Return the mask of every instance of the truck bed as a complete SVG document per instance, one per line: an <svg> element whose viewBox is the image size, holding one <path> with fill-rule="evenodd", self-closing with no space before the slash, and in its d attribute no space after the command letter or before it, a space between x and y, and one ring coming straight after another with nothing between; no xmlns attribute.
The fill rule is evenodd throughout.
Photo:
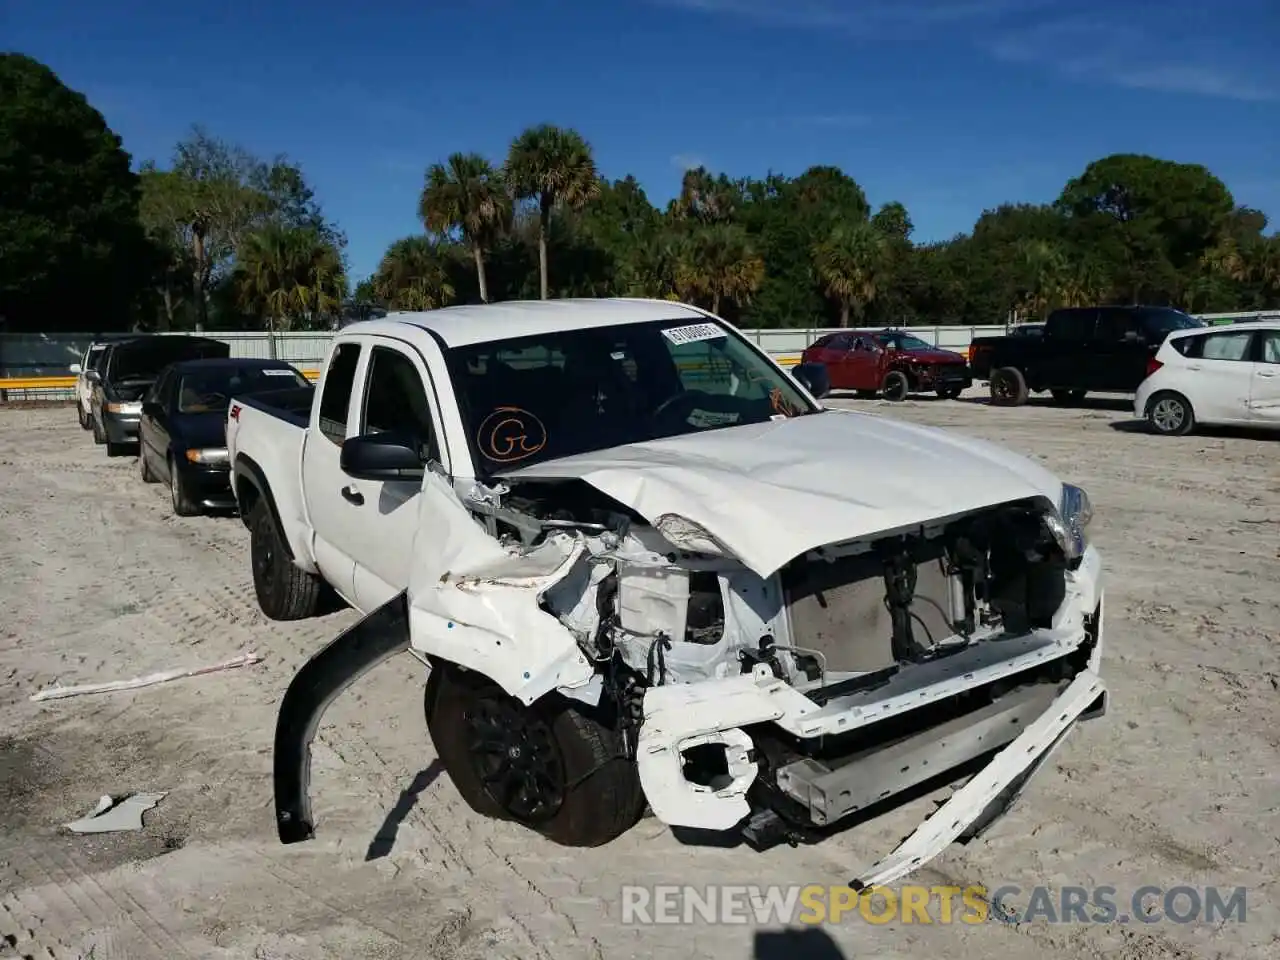
<svg viewBox="0 0 1280 960"><path fill-rule="evenodd" d="M297 563L305 569L311 569L310 550L305 531L310 530L301 483L301 463L309 427L311 407L317 395L315 388L305 387L248 396L237 396L231 400L226 428L227 451L232 473L232 488L245 522L257 497L265 497Z"/></svg>

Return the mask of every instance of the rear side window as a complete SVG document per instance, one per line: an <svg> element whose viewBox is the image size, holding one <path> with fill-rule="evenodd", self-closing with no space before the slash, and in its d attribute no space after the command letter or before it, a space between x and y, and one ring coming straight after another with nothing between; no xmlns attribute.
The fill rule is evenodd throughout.
<svg viewBox="0 0 1280 960"><path fill-rule="evenodd" d="M437 457L438 453L430 406L422 377L409 357L397 350L385 347L375 347L371 355L364 404L362 433L397 432L413 436L427 445L431 457Z"/></svg>
<svg viewBox="0 0 1280 960"><path fill-rule="evenodd" d="M1280 364L1280 331L1263 331L1259 334L1261 341L1261 348L1258 354L1262 363Z"/></svg>
<svg viewBox="0 0 1280 960"><path fill-rule="evenodd" d="M1227 332L1208 335L1202 338L1202 347L1201 358L1206 359L1233 361L1242 361L1247 359L1252 333L1247 332Z"/></svg>
<svg viewBox="0 0 1280 960"><path fill-rule="evenodd" d="M1106 308L1099 311L1097 327L1097 336L1100 341L1121 341L1129 334L1135 334L1139 332L1139 325L1136 317L1129 311L1111 308Z"/></svg>
<svg viewBox="0 0 1280 960"><path fill-rule="evenodd" d="M1055 339L1074 340L1086 340L1094 337L1097 309L1068 309L1055 311L1049 315L1045 327L1047 333Z"/></svg>
<svg viewBox="0 0 1280 960"><path fill-rule="evenodd" d="M339 446L344 442L346 435L348 412L360 351L358 343L340 344L336 349L325 376L319 411L319 428L322 434Z"/></svg>

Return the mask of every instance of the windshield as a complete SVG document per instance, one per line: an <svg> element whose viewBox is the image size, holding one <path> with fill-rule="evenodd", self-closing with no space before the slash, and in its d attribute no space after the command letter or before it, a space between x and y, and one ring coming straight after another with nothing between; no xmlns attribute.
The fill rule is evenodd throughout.
<svg viewBox="0 0 1280 960"><path fill-rule="evenodd" d="M226 413L231 397L308 386L310 382L292 367L224 366L189 372L182 375L178 390L178 413Z"/></svg>
<svg viewBox="0 0 1280 960"><path fill-rule="evenodd" d="M930 350L935 349L933 345L920 338L907 334L892 333L883 335L878 338L883 345L887 346L891 344L898 350L908 351L913 350Z"/></svg>
<svg viewBox="0 0 1280 960"><path fill-rule="evenodd" d="M1205 326L1204 322L1175 309L1147 310L1144 316L1144 320L1149 332L1162 337L1175 330L1193 329Z"/></svg>
<svg viewBox="0 0 1280 960"><path fill-rule="evenodd" d="M673 320L556 332L451 349L449 362L482 474L615 446L819 412L786 375L737 335L711 320L695 323Z"/></svg>
<svg viewBox="0 0 1280 960"><path fill-rule="evenodd" d="M173 362L229 356L230 346L223 342L189 337L153 335L116 345L111 352L106 378L117 383L148 384L154 382L162 369Z"/></svg>

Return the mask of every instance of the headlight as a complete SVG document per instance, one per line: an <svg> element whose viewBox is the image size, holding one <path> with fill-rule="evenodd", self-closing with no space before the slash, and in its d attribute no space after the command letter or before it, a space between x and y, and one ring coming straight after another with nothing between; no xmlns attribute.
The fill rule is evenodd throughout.
<svg viewBox="0 0 1280 960"><path fill-rule="evenodd" d="M186 456L189 462L204 464L226 463L228 458L228 451L224 448L205 448L201 449L187 449Z"/></svg>
<svg viewBox="0 0 1280 960"><path fill-rule="evenodd" d="M1069 560L1077 559L1082 555L1087 544L1085 530L1092 519L1093 513L1091 502L1086 491L1075 485L1063 484L1063 490L1057 514L1048 516L1046 521L1051 531Z"/></svg>

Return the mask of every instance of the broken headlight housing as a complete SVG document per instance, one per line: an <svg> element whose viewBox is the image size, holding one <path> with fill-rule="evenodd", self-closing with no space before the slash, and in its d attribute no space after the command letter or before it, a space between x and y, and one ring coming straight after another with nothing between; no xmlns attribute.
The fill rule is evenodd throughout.
<svg viewBox="0 0 1280 960"><path fill-rule="evenodd" d="M1092 519L1093 513L1092 504L1085 490L1075 485L1064 484L1057 513L1048 515L1046 521L1054 537L1062 548L1068 560L1073 561L1082 556L1087 545L1085 530Z"/></svg>

